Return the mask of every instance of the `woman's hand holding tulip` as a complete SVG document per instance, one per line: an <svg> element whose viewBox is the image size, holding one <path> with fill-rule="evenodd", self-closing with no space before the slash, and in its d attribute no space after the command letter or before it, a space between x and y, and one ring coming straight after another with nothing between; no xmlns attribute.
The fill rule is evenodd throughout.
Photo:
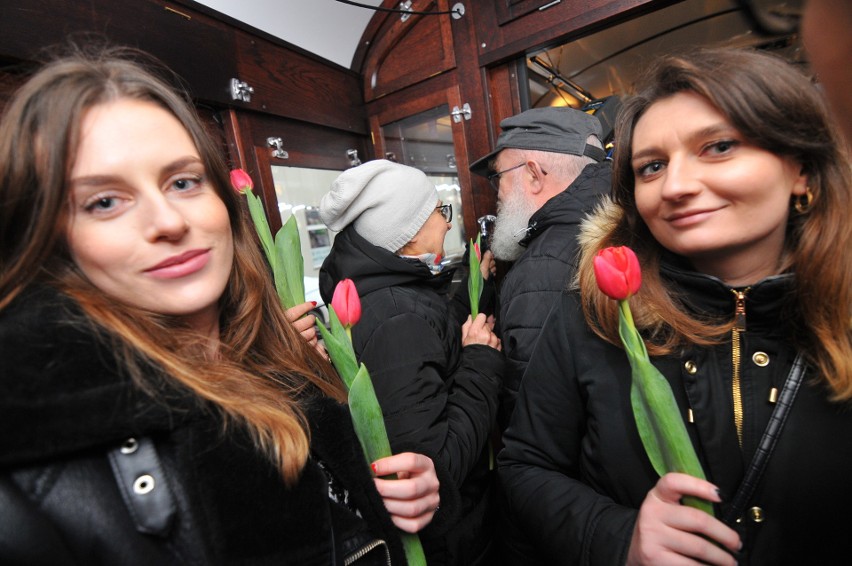
<svg viewBox="0 0 852 566"><path fill-rule="evenodd" d="M476 344L486 345L499 350L501 349L501 343L499 339L493 332L494 324L494 316L487 316L480 312L474 320L469 317L462 327L462 345L465 346Z"/></svg>
<svg viewBox="0 0 852 566"><path fill-rule="evenodd" d="M685 496L693 496L706 501L719 502L720 498L716 487L711 483L686 474L668 473L661 477L642 503L633 533L627 561L628 566L667 564L689 565L708 564L723 566L734 566L737 562L734 556L740 549L741 542L738 534L719 520L701 510L680 504L681 499Z"/></svg>
<svg viewBox="0 0 852 566"><path fill-rule="evenodd" d="M373 472L378 477L374 480L377 490L381 496L394 524L405 532L416 533L429 524L438 508L440 502L439 489L440 485L432 460L423 454L407 452L376 460L372 465ZM386 476L396 474L397 479L383 480L380 476Z"/></svg>
<svg viewBox="0 0 852 566"><path fill-rule="evenodd" d="M300 333L303 338L325 358L327 354L323 346L319 344L316 326L316 317L312 314L308 314L316 305L312 302L305 302L286 310L286 317Z"/></svg>

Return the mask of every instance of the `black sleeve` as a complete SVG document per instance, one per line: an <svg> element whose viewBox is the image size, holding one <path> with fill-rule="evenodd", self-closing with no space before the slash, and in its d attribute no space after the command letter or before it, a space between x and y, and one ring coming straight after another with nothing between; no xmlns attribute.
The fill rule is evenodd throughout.
<svg viewBox="0 0 852 566"><path fill-rule="evenodd" d="M572 362L572 349L567 330L566 317L582 315L575 304L562 300L548 318L524 376L516 406L509 426L504 435L504 448L498 458L498 471L509 511L535 547L548 558L548 563L585 564L622 564L625 558L637 511L617 504L582 481L580 460L586 419L583 397Z"/></svg>
<svg viewBox="0 0 852 566"><path fill-rule="evenodd" d="M457 485L461 484L474 465L486 444L496 416L498 391L500 387L503 361L499 351L483 345L463 347L458 367L449 367L449 353L443 340L425 319L414 314L406 313L394 316L382 322L365 343L360 353L360 359L369 370L385 419L392 448L396 451L401 447L417 447L447 469Z"/></svg>

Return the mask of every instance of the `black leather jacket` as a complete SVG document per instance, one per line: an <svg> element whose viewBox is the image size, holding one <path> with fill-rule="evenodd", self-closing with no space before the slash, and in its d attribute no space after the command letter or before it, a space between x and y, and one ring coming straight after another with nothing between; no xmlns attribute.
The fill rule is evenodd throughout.
<svg viewBox="0 0 852 566"><path fill-rule="evenodd" d="M295 488L286 488L275 468L256 451L249 436L237 424L225 428L216 411L163 381L156 385L156 401L138 389L119 367L109 346L95 338L89 328L67 322L77 313L72 302L45 289L23 295L0 314L0 560L4 564L111 564L132 565L171 564L338 564L364 553L358 564L405 564L401 543L373 483L345 407L317 394L304 397L303 405L311 428L311 457Z"/></svg>

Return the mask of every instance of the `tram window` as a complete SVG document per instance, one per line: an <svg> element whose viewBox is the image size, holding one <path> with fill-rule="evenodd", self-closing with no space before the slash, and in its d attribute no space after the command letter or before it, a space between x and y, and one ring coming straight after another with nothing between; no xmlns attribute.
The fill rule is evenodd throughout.
<svg viewBox="0 0 852 566"><path fill-rule="evenodd" d="M583 107L590 102L629 91L638 73L659 54L677 52L701 46L723 46L759 48L773 51L793 62L803 63L804 55L800 39L795 31L772 35L756 28L754 21L742 8L741 3L734 0L686 0L553 48L529 53L527 57L527 72L530 107L559 106ZM804 0L760 0L754 4L766 13L794 20L801 15Z"/></svg>
<svg viewBox="0 0 852 566"><path fill-rule="evenodd" d="M295 216L299 231L304 265L306 300L315 301L321 305L323 301L319 294L318 285L319 270L323 261L330 251L335 234L324 225L319 215L319 201L326 194L341 171L281 166L273 165L272 170L277 200L282 223L287 221L291 215Z"/></svg>

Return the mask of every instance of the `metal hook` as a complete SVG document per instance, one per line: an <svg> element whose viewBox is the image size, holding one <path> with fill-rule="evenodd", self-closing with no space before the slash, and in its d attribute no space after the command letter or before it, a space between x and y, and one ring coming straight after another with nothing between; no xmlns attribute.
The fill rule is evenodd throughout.
<svg viewBox="0 0 852 566"><path fill-rule="evenodd" d="M280 159L288 159L289 155L287 151L283 149L283 142L282 138L278 137L267 137L267 144L274 149L271 152L272 157Z"/></svg>

